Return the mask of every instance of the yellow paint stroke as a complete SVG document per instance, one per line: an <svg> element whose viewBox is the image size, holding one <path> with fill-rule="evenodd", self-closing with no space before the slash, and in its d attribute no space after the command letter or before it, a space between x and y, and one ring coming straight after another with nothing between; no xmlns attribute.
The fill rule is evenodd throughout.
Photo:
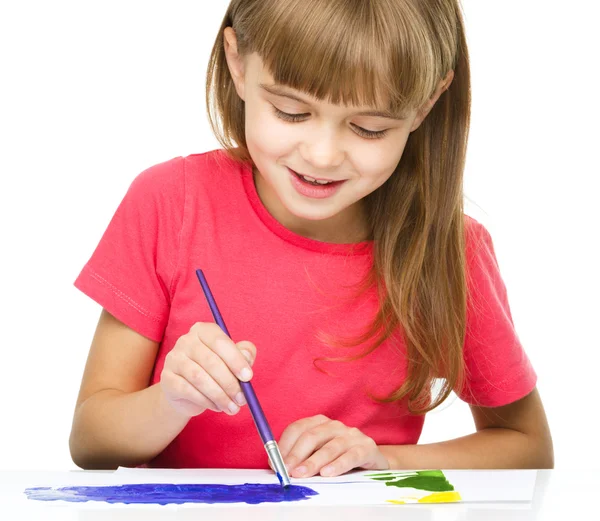
<svg viewBox="0 0 600 521"><path fill-rule="evenodd" d="M449 503L460 502L462 499L460 495L457 491L450 491L448 492L435 492L421 498L413 497L404 497L405 500L413 500L409 503L417 502L422 503ZM408 504L403 500L385 500L389 503L396 504Z"/></svg>
<svg viewBox="0 0 600 521"><path fill-rule="evenodd" d="M415 503L417 502L419 498L418 497L408 496L403 496L404 500L385 500L388 502L394 504L407 504L407 501L404 501L406 500L410 500L409 503Z"/></svg>
<svg viewBox="0 0 600 521"><path fill-rule="evenodd" d="M445 503L458 502L462 500L460 494L456 491L449 491L447 492L435 492L429 495L425 496L418 500L421 503Z"/></svg>

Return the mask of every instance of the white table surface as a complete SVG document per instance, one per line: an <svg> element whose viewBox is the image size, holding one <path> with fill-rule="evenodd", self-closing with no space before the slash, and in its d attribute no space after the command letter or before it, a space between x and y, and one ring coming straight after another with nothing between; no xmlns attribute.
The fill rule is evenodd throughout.
<svg viewBox="0 0 600 521"><path fill-rule="evenodd" d="M414 520L419 521L461 521L466 520L489 521L561 520L600 519L600 513L592 501L600 498L600 471L588 470L538 470L536 478L536 486L532 502L496 503L467 503L447 504L389 505L362 507L316 507L290 504L274 504L196 507L192 504L180 505L99 505L92 502L85 503L45 502L25 499L24 488L38 486L56 486L57 475L63 486L77 483L82 474L96 474L111 471L66 471L61 473L45 471L0 471L0 519L13 521L56 520L68 521L72 520L87 521L109 520L114 521L202 520L301 521L325 520L346 521Z"/></svg>

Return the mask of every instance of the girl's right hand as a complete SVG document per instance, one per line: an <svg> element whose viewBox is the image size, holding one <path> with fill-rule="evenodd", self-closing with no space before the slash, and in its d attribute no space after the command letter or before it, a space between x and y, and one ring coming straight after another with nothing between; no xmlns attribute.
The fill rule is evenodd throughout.
<svg viewBox="0 0 600 521"><path fill-rule="evenodd" d="M226 335L216 323L208 323L198 322L193 325L188 333L180 337L166 357L160 380L160 384L164 394L171 406L183 414L191 417L200 414L208 409L233 415L239 412L241 406L246 404L238 379L242 381L249 381L253 375L251 367L256 357L256 347L250 341L242 341L235 343Z"/></svg>

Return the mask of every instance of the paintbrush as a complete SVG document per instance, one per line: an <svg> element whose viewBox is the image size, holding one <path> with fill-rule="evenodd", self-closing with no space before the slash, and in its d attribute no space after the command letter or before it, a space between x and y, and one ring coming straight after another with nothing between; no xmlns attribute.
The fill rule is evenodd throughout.
<svg viewBox="0 0 600 521"><path fill-rule="evenodd" d="M280 451L271 431L270 427L253 388L252 383L240 381L240 385L249 407L253 419L266 451L272 466L282 486L287 488L291 484L289 475L283 461ZM211 292L205 277L201 269L197 269L196 274L200 283L215 321L227 336L231 337L227 329L214 298Z"/></svg>

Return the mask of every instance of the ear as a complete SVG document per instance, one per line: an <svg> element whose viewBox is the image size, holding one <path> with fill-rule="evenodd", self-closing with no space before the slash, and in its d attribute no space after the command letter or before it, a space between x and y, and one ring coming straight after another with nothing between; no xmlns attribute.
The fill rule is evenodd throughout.
<svg viewBox="0 0 600 521"><path fill-rule="evenodd" d="M448 89L454 78L454 71L450 70L444 79L440 81L438 87L432 97L419 109L411 127L410 133L411 132L417 129L431 110L443 92Z"/></svg>
<svg viewBox="0 0 600 521"><path fill-rule="evenodd" d="M237 43L237 38L235 32L231 27L225 28L223 37L224 49L229 70L231 75L237 92L241 99L244 100L244 82L245 70L243 58L239 55Z"/></svg>

